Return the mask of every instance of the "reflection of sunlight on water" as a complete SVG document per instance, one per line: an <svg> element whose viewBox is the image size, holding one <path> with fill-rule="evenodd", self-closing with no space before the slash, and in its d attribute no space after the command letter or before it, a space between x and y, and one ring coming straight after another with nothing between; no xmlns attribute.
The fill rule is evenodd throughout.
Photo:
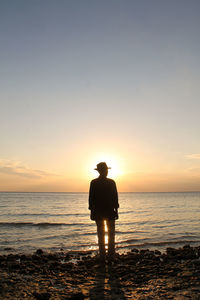
<svg viewBox="0 0 200 300"><path fill-rule="evenodd" d="M105 248L108 249L108 229L106 221L104 221L105 236ZM90 246L89 249L92 250L97 250L98 248L98 237L96 233L95 238L95 240L96 246Z"/></svg>
<svg viewBox="0 0 200 300"><path fill-rule="evenodd" d="M106 244L105 248L108 249L108 230L106 221L104 221L104 226L106 235L105 233L105 246Z"/></svg>
<svg viewBox="0 0 200 300"><path fill-rule="evenodd" d="M90 246L88 247L89 251L94 251L98 250L97 244L96 246ZM97 239L95 240L97 241ZM96 243L97 243L98 242L96 242Z"/></svg>

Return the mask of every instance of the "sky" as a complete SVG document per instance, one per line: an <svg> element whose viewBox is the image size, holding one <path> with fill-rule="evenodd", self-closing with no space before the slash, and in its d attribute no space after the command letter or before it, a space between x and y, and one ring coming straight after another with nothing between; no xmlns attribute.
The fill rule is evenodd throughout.
<svg viewBox="0 0 200 300"><path fill-rule="evenodd" d="M109 176L116 180L119 192L137 192L200 191L200 41L200 0L194 0L83 0L28 0L0 0L0 187L0 191L88 192L89 182L98 175L94 169L99 161L106 161L111 168Z"/></svg>

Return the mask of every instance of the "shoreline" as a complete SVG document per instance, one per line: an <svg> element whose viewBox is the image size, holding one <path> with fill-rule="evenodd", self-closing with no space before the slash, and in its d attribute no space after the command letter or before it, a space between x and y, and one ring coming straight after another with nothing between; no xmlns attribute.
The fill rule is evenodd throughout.
<svg viewBox="0 0 200 300"><path fill-rule="evenodd" d="M172 248L177 249L181 248L185 245L190 245L190 246L195 248L200 246L200 241L194 241L192 240L186 241L182 240L184 241L175 241L171 242L167 241L159 242L154 242L143 244L145 243L130 245L124 245L126 246L121 245L123 242L118 243L118 242L115 243L115 247L116 253L120 254L121 255L133 251L131 250L136 248L140 251L147 250L154 251L158 250L159 251L163 254L165 253L167 248ZM74 255L80 254L83 255L90 254L91 256L95 256L98 252L98 244L94 243L91 248L90 246L82 248L82 247L78 249L77 248L73 249L66 247L53 247L55 248L45 247L41 246L42 251L46 253L57 253L55 254L64 253L62 252L67 253ZM15 248L16 244L14 247L10 246L5 247L1 247L0 252L0 256L9 255L24 255L28 256L33 254L34 253L38 250L38 247L34 246L29 248L25 247L21 249Z"/></svg>
<svg viewBox="0 0 200 300"><path fill-rule="evenodd" d="M0 268L1 272L0 285L0 299L75 299L101 300L104 299L191 299L200 299L200 246L194 247L186 245L178 249L172 248L167 248L165 253L162 253L158 250L139 250L135 248L128 252L123 254L117 253L115 261L104 264L99 263L97 256L92 256L91 251L76 253L64 252L44 252L41 248L31 254L14 254L0 255Z"/></svg>

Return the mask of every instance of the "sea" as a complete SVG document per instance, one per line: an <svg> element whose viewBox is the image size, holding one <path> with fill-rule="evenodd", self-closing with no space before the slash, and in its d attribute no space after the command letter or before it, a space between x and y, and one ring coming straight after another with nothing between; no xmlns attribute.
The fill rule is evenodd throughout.
<svg viewBox="0 0 200 300"><path fill-rule="evenodd" d="M66 251L83 252L81 251L96 253L98 248L97 243L96 226L95 222L90 220L90 212L88 209L88 193L40 193L10 192L0 192L0 253L3 254L12 252L21 253L32 253L40 248L46 251ZM160 250L162 253L168 247L173 247L177 248L187 244L194 246L200 246L200 192L175 193L119 193L119 218L116 222L116 250L120 253L127 252L134 248L143 249Z"/></svg>

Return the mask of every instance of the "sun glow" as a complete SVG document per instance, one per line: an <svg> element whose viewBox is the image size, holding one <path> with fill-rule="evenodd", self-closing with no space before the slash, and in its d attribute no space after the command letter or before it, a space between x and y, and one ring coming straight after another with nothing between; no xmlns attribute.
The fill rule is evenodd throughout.
<svg viewBox="0 0 200 300"><path fill-rule="evenodd" d="M93 176L97 176L97 171L95 170L96 166L99 162L106 162L107 166L111 168L111 169L108 170L108 177L116 179L120 176L121 176L123 172L122 173L122 168L120 164L120 161L117 157L109 155L103 154L99 154L101 155L98 155L90 161L89 165L90 167L91 172L90 175Z"/></svg>

